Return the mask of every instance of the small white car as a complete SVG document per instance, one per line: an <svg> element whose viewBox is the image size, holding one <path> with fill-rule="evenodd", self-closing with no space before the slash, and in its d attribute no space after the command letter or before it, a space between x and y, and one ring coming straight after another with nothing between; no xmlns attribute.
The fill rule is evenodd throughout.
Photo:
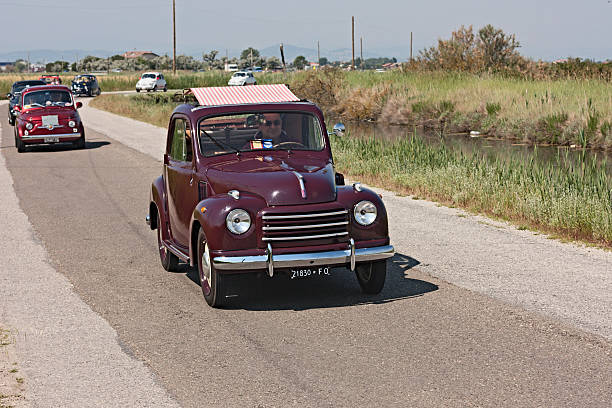
<svg viewBox="0 0 612 408"><path fill-rule="evenodd" d="M140 92L141 90L152 91L163 90L165 93L167 90L167 86L166 81L162 73L156 72L147 72L142 74L136 85L136 92Z"/></svg>
<svg viewBox="0 0 612 408"><path fill-rule="evenodd" d="M233 86L237 86L254 85L256 84L256 80L252 72L244 71L239 71L234 73L228 82L228 85Z"/></svg>

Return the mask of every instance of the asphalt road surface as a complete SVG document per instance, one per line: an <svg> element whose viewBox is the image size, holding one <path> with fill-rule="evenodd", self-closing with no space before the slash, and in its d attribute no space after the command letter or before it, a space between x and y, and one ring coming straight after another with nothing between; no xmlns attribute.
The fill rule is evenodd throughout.
<svg viewBox="0 0 612 408"><path fill-rule="evenodd" d="M161 161L130 146L88 128L86 150L41 146L19 155L15 149L4 106L0 107L2 122L1 151L12 179L19 205L34 230L27 239L42 243L51 268L71 283L73 292L114 330L117 340L96 345L110 348L117 347L150 372L152 387L157 387L183 407L268 407L513 406L574 406L609 407L612 402L612 346L609 337L610 318L609 259L608 254L554 242L549 247L562 253L576 251L601 280L584 284L603 287L584 308L583 323L562 307L557 311L553 301L530 308L529 293L541 290L529 284L522 287L508 277L513 292L507 295L484 283L488 279L503 286L503 265L488 266L485 259L512 264L528 246L541 244L538 237L511 235L518 243L502 248L507 258L497 256L498 242L487 256L487 237L472 235L463 250L474 261L469 268L458 261L456 278L451 277L452 259L439 264L437 256L418 248L425 247L444 252L441 237L419 244L402 244L411 240L411 230L393 230L391 238L399 253L389 261L387 282L380 296L363 296L354 276L348 270L334 269L331 277L300 281L247 278L236 280L236 296L230 309L208 308L189 268L176 273L164 272L159 263L155 234L143 223L151 181L161 173ZM414 217L415 233L428 224L422 209L436 206L419 203L406 214L391 212L389 219ZM71 337L45 354L49 359L71 345ZM481 219L459 220L473 223L468 228L489 228L495 235L498 227L484 225ZM83 370L73 386L78 389L91 380ZM553 266L541 279L559 280ZM438 218L450 217L448 209L439 209ZM46 280L33 279L31 285L47 285ZM472 282L468 276L472 270L480 279ZM36 360L28 368L36 378ZM67 311L76 320L81 312ZM67 401L72 390L62 389ZM117 375L122 375L123 366L117 365Z"/></svg>

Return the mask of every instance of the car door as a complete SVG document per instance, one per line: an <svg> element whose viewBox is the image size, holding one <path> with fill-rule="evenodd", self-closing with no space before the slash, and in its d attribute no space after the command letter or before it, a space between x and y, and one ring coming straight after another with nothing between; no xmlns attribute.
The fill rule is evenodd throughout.
<svg viewBox="0 0 612 408"><path fill-rule="evenodd" d="M193 156L193 144L188 118L180 116L174 116L171 125L166 151L164 158L165 180L168 199L168 214L170 234L175 243L184 248L189 248L189 225L193 211L198 201L198 184L195 178L195 166Z"/></svg>

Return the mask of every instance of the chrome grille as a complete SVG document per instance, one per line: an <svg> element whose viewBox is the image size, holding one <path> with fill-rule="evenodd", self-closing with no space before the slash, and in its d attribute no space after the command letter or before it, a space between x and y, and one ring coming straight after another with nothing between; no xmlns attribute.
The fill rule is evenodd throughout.
<svg viewBox="0 0 612 408"><path fill-rule="evenodd" d="M262 240L266 243L268 242L277 247L282 246L315 245L324 243L345 242L348 240L348 211L344 209L335 209L330 210L311 212L279 213L266 213L262 215Z"/></svg>

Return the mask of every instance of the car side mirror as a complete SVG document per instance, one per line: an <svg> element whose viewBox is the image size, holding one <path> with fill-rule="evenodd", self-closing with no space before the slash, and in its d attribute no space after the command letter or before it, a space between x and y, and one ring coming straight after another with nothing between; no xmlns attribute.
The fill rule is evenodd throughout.
<svg viewBox="0 0 612 408"><path fill-rule="evenodd" d="M345 132L345 125L341 123L338 123L334 125L333 129L333 133L337 136L344 136Z"/></svg>
<svg viewBox="0 0 612 408"><path fill-rule="evenodd" d="M344 186L345 184L345 182L343 174L341 173L336 172L335 175L335 182L337 186Z"/></svg>
<svg viewBox="0 0 612 408"><path fill-rule="evenodd" d="M7 99L11 99L13 95L11 93L7 93L6 95Z"/></svg>
<svg viewBox="0 0 612 408"><path fill-rule="evenodd" d="M21 110L21 109L20 105L15 105L13 108L14 111L20 112Z"/></svg>
<svg viewBox="0 0 612 408"><path fill-rule="evenodd" d="M82 107L82 105L83 107L82 102L78 101L80 102L76 102L76 109L78 109Z"/></svg>

